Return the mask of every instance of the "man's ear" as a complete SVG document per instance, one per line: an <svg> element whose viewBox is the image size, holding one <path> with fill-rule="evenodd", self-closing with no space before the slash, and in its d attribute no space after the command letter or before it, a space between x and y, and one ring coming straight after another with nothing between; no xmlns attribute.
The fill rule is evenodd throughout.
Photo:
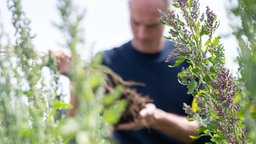
<svg viewBox="0 0 256 144"><path fill-rule="evenodd" d="M131 3L130 5L131 1L130 3L131 0L128 0L128 6L130 10L130 7Z"/></svg>

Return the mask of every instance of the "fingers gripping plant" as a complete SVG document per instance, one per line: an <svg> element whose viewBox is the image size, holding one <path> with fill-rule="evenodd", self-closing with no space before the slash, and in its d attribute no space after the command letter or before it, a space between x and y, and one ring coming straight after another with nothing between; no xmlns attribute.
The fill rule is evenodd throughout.
<svg viewBox="0 0 256 144"><path fill-rule="evenodd" d="M187 86L188 90L187 94L192 94L194 97L194 101L191 107L185 104L184 105L184 109L189 116L189 119L198 121L201 126L198 130L199 133L204 133L201 135L210 135L213 142L218 143L229 143L236 144L246 143L244 127L241 122L241 120L238 116L239 107L237 103L237 94L232 77L228 69L224 67L225 61L223 45L219 42L220 36L215 36L214 33L219 26L219 22L216 15L206 6L206 13L200 13L200 5L198 0L173 0L173 7L176 8L179 14L167 13L161 13L161 22L169 27L169 36L165 38L175 41L176 47L171 53L167 59L167 61L176 60L174 64L169 67L173 67L177 66L183 62L188 62L188 67L182 69L182 70L178 75L178 79L181 84Z"/></svg>

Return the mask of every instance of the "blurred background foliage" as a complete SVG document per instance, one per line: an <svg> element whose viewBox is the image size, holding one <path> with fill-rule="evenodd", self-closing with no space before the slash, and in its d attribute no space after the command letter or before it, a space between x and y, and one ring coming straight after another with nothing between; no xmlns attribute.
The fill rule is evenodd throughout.
<svg viewBox="0 0 256 144"><path fill-rule="evenodd" d="M237 61L239 65L240 82L241 96L241 113L240 115L244 117L244 122L247 127L247 131L248 140L252 143L256 143L256 77L255 73L256 69L256 10L255 12L256 6L256 2L253 0L230 0L229 3L232 6L228 9L229 13L230 23L234 30L233 35L235 36L238 43L239 44L238 49L239 54L237 58Z"/></svg>
<svg viewBox="0 0 256 144"><path fill-rule="evenodd" d="M107 93L108 97L112 102L108 108L104 108L104 104L106 92L104 86L104 82L108 79L107 74L111 74L111 71L101 65L102 54L98 54L90 61L83 61L77 53L77 48L83 45L84 41L81 35L83 31L80 26L85 11L77 11L79 7L74 4L72 0L58 0L57 5L57 9L60 14L61 23L55 25L63 34L63 45L71 51L73 64L70 76L71 88L71 93L77 95L79 102L75 116L67 118L66 114L68 109L72 108L72 105L64 102L64 95L62 92L62 86L59 81L60 75L56 68L56 61L51 52L43 56L37 53L33 45L33 35L29 26L31 22L26 16L22 8L22 2L19 0L8 0L8 6L9 10L12 15L12 23L15 30L15 43L11 43L9 33L4 32L4 27L1 23L0 32L0 105L0 144L15 144L19 143L28 144L46 144L69 143L86 144L115 143L111 137L110 128L110 124L117 122L126 105L123 101L117 101L120 92L115 92L115 88L111 93Z"/></svg>

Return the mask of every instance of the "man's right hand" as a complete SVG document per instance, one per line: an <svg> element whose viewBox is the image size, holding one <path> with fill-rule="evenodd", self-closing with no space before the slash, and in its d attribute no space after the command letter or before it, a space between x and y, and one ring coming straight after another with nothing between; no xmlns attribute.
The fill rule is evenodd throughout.
<svg viewBox="0 0 256 144"><path fill-rule="evenodd" d="M152 126L156 124L156 117L158 110L154 104L150 103L149 103L147 104L146 104L145 108L141 110L139 114L139 118L137 119L133 122L126 123L117 125L115 128L115 130L135 130L133 131L139 130L145 128L153 128Z"/></svg>

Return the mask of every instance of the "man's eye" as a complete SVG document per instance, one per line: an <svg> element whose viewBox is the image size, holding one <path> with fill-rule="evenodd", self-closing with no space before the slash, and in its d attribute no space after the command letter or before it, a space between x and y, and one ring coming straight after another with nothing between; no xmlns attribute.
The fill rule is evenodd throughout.
<svg viewBox="0 0 256 144"><path fill-rule="evenodd" d="M151 28L156 27L158 24L151 24L153 25L149 25L146 27Z"/></svg>
<svg viewBox="0 0 256 144"><path fill-rule="evenodd" d="M139 25L139 23L137 22L133 22L134 25Z"/></svg>

